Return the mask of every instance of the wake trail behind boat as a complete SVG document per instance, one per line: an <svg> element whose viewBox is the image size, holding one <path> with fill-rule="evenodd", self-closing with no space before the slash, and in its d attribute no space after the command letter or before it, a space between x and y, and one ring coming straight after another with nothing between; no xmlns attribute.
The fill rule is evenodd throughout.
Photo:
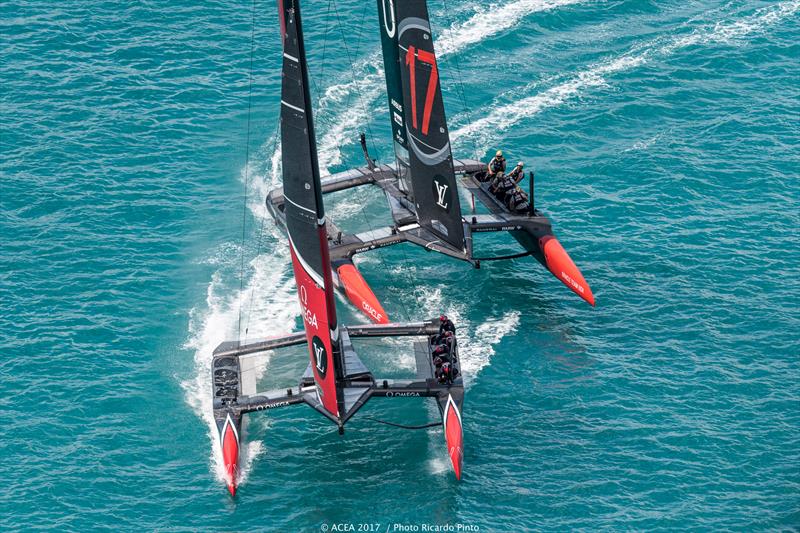
<svg viewBox="0 0 800 533"><path fill-rule="evenodd" d="M491 359L495 354L495 346L501 342L503 338L512 335L516 332L520 322L520 313L516 311L509 311L498 317L483 317L480 323L474 325L468 318L468 304L461 304L449 299L445 301L443 291L448 292L447 287L430 288L426 287L419 287L415 294L418 303L417 308L432 310L429 312L443 312L453 321L457 328L459 343L459 351L465 385L467 389L479 375L480 371L491 363Z"/></svg>
<svg viewBox="0 0 800 533"><path fill-rule="evenodd" d="M248 338L267 337L285 333L276 329L277 324L291 323L300 315L290 268L288 248L282 240L282 235L270 219L263 224L268 242L261 254L249 264L253 274L244 289L232 295L225 296L224 276L221 270L214 274L208 287L205 311L192 309L187 347L195 351L195 375L182 383L189 404L207 424L212 443L211 460L217 479L224 481L224 467L209 392L211 388L211 363L213 350L220 342L237 337L240 306L245 312L241 322L250 326ZM342 163L342 147L355 141L357 128L372 119L371 109L380 114L384 108L376 104L385 89L380 54L373 53L355 64L355 80L348 71L349 81L327 87L316 106L320 130L325 132L317 142L321 175L329 175L331 168ZM437 41L441 57L456 53L488 36L512 28L529 14L579 3L581 0L521 0L505 4L491 4L489 12L479 7L471 18L444 31ZM259 228L266 216L265 201L268 191L281 184L281 147L274 136L265 143L241 174L242 182L249 174L248 207L255 220L254 227ZM475 327L463 322L460 326L466 333L462 346L465 372L473 376L487 364L494 351L493 346L504 336L516 330L520 315L513 312ZM263 450L262 442L243 438L244 445L238 483L246 481L253 460ZM435 314L442 306L441 290L435 289L422 308ZM466 315L452 307L448 312L457 320ZM361 105L345 105L349 100L361 97ZM269 363L269 355L259 367L263 374ZM334 205L330 212L335 215L341 207ZM485 336L486 328L491 328L495 335ZM348 211L348 205L342 204L341 209ZM252 305L252 314L246 314Z"/></svg>
<svg viewBox="0 0 800 533"><path fill-rule="evenodd" d="M439 57L460 52L470 45L482 42L488 37L496 37L518 25L522 19L533 13L547 11L559 8L583 3L582 0L521 0L504 4L490 4L485 6L480 4L476 7L476 13L466 21L458 23L443 31L435 41Z"/></svg>
<svg viewBox="0 0 800 533"><path fill-rule="evenodd" d="M373 115L383 116L384 104L377 105L379 98L385 90L384 73L380 52L375 52L355 64L355 78L326 88L315 109L321 132L325 131L318 143L320 171L324 173L330 168L343 162L341 148L355 142L357 129L372 120ZM489 37L498 38L500 34L516 27L527 15L582 3L582 0L519 0L505 4L493 4L483 7L480 3L475 7L476 13L464 22L454 24L435 39L439 61L449 55L460 52L469 46L480 42ZM346 107L345 102L360 99L360 104Z"/></svg>
<svg viewBox="0 0 800 533"><path fill-rule="evenodd" d="M560 105L588 90L608 85L608 77L636 68L656 59L664 59L688 47L723 43L759 32L798 12L800 8L800 1L794 0L758 10L752 15L736 21L725 23L721 21L696 30L687 35L672 38L666 41L657 39L621 56L595 65L580 72L569 79L538 94L517 100L508 104L493 106L487 117L476 120L453 131L451 135L452 140L465 146L468 139L480 140L477 157L494 144L501 134L523 121L543 111Z"/></svg>
<svg viewBox="0 0 800 533"><path fill-rule="evenodd" d="M221 266L213 275L208 287L205 310L192 309L190 313L189 338L184 347L194 350L195 374L180 384L186 393L187 402L206 423L212 444L210 460L217 478L224 482L224 468L216 426L214 421L211 397L211 365L213 350L223 341L237 338L240 334L242 339L268 337L286 333L283 324L292 323L300 313L291 274L288 248L283 244L282 235L269 219L264 225L265 249L247 265L252 273L244 288L230 295L226 284L225 267L236 263L241 251L239 246L227 245L209 263ZM241 171L241 182L249 175L248 206L255 220L254 226L260 229L263 217L269 217L265 207L266 193L280 182L280 167L275 163L281 159L278 146L269 157L266 170L261 174L257 161ZM245 481L251 469L252 462L262 451L263 445L260 441L243 439L239 479L240 484ZM269 366L270 356L266 353L255 369L262 375ZM256 155L264 157L275 144L271 138ZM242 313L242 331L238 333L240 308ZM256 424L264 425L263 419Z"/></svg>
<svg viewBox="0 0 800 533"><path fill-rule="evenodd" d="M251 293L273 295L267 302L262 301L252 308L251 335L255 337L268 337L283 333L279 325L291 321L298 312L289 302L294 301L293 284L288 281L288 266L284 257L262 255L251 262L254 274L244 290L226 298L224 281L220 272L215 273L207 291L207 311L192 310L189 329L190 337L185 346L195 350L195 376L180 383L186 394L187 401L208 426L209 436L212 442L211 459L216 476L221 482L224 478L224 467L221 461L220 445L213 416L211 392L211 365L213 349L221 342L236 337L236 328L238 324L239 306L248 304L247 299ZM242 449L241 480L245 479L252 461L262 450L261 442L251 441ZM270 357L266 354L257 369L262 373L266 370Z"/></svg>

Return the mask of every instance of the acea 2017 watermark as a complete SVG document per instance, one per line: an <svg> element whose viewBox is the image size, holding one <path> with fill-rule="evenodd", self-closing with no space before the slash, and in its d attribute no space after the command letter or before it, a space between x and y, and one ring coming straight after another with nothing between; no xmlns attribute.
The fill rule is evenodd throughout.
<svg viewBox="0 0 800 533"><path fill-rule="evenodd" d="M480 532L480 527L476 525L465 524L461 523L449 524L425 523L416 524L402 523L391 523L385 526L379 523L324 523L320 525L320 529L323 533L338 532L361 532L384 533L443 533L476 532Z"/></svg>

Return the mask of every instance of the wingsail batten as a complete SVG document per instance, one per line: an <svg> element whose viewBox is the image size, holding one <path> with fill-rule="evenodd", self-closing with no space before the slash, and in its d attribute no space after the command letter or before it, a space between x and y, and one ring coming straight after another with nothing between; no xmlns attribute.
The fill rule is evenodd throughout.
<svg viewBox="0 0 800 533"><path fill-rule="evenodd" d="M295 0L280 0L279 4L283 37L283 74L281 100L281 126L282 158L286 221L293 266L312 368L320 403L331 415L338 418L340 411L340 387L336 380L341 366L338 342L338 332L326 228L308 83L299 6Z"/></svg>
<svg viewBox="0 0 800 533"><path fill-rule="evenodd" d="M441 89L427 7L425 0L405 0L393 5L396 18L396 46L402 89L405 134L411 180L417 217L422 226L432 231L448 243L460 250L464 248L464 230ZM385 63L387 55L384 48Z"/></svg>

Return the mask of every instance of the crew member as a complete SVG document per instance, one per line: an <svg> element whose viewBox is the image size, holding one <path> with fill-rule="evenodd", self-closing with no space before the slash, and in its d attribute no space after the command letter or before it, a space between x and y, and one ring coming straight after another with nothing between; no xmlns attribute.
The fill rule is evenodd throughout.
<svg viewBox="0 0 800 533"><path fill-rule="evenodd" d="M436 368L435 376L438 382L443 384L445 383L452 382L451 371L451 365L447 362Z"/></svg>
<svg viewBox="0 0 800 533"><path fill-rule="evenodd" d="M520 183L524 178L524 169L523 171L524 164L521 160L512 171L507 175L514 180L515 185Z"/></svg>
<svg viewBox="0 0 800 533"><path fill-rule="evenodd" d="M439 318L440 322L439 329L439 333L431 339L431 345L437 345L445 341L446 333L450 332L453 336L455 332L455 327L452 321L448 319L447 315L441 314Z"/></svg>
<svg viewBox="0 0 800 533"><path fill-rule="evenodd" d="M528 195L518 187L516 187L506 194L506 204L511 212L519 214L527 213L529 209Z"/></svg>
<svg viewBox="0 0 800 533"><path fill-rule="evenodd" d="M445 362L436 370L435 375L438 382L444 384L448 384L452 383L459 373L456 367L449 362Z"/></svg>
<svg viewBox="0 0 800 533"><path fill-rule="evenodd" d="M453 323L446 315L443 314L439 316L440 322L439 331L440 335L447 331L451 332L455 334L456 329Z"/></svg>
<svg viewBox="0 0 800 533"><path fill-rule="evenodd" d="M499 183L495 191L495 195L498 200L505 202L506 195L516 187L515 181L508 176L504 176L503 178L499 180Z"/></svg>
<svg viewBox="0 0 800 533"><path fill-rule="evenodd" d="M497 194L498 188L503 180L505 176L503 171L498 171L490 181L489 187L489 191L493 194Z"/></svg>
<svg viewBox="0 0 800 533"><path fill-rule="evenodd" d="M437 337L433 344L432 355L434 360L438 357L442 357L449 360L449 355L454 352L455 336L451 331L447 331L437 336Z"/></svg>
<svg viewBox="0 0 800 533"><path fill-rule="evenodd" d="M446 342L442 342L434 347L432 351L432 355L434 362L439 358L443 360L449 360L449 355L451 351L451 344Z"/></svg>
<svg viewBox="0 0 800 533"><path fill-rule="evenodd" d="M487 179L494 178L498 172L505 172L506 168L506 159L504 158L502 150L498 150L495 156L488 164Z"/></svg>

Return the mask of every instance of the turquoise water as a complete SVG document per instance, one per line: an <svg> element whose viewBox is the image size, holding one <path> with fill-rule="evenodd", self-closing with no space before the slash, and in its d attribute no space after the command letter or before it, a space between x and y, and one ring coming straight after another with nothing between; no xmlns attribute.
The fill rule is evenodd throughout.
<svg viewBox="0 0 800 533"><path fill-rule="evenodd" d="M280 55L275 5L256 0L251 132L246 136L252 4L164 2L65 2L55 5L14 0L0 5L0 165L0 338L1 358L0 529L245 530L317 531L333 524L444 524L478 526L483 531L575 529L755 530L800 528L800 42L800 2L501 0L491 4L469 0L430 1L447 108L457 154L482 157L499 146L537 171L537 206L552 218L559 237L593 288L599 306L588 307L530 259L484 265L480 271L407 246L365 255L358 265L394 319L419 318L446 310L462 328L466 374L464 479L453 480L440 430L408 432L354 418L343 438L323 419L303 406L249 417L240 494L230 500L212 446L208 371L211 350L221 339L236 338L240 309L247 338L282 333L287 323L300 326L285 242L262 208L267 189L279 182L275 141ZM367 129L373 154L386 161L390 156L374 3L306 1L304 8L322 171L334 172L362 163L355 136ZM367 190L329 198L331 215L348 229L364 229L387 217L379 194ZM380 375L403 376L414 367L407 345L400 342L364 346L364 358ZM433 406L410 400L368 403L362 414L420 425L438 416ZM293 383L307 362L300 351L263 358L263 386ZM483 251L512 252L511 241L485 237ZM344 322L362 320L350 307L339 305Z"/></svg>

